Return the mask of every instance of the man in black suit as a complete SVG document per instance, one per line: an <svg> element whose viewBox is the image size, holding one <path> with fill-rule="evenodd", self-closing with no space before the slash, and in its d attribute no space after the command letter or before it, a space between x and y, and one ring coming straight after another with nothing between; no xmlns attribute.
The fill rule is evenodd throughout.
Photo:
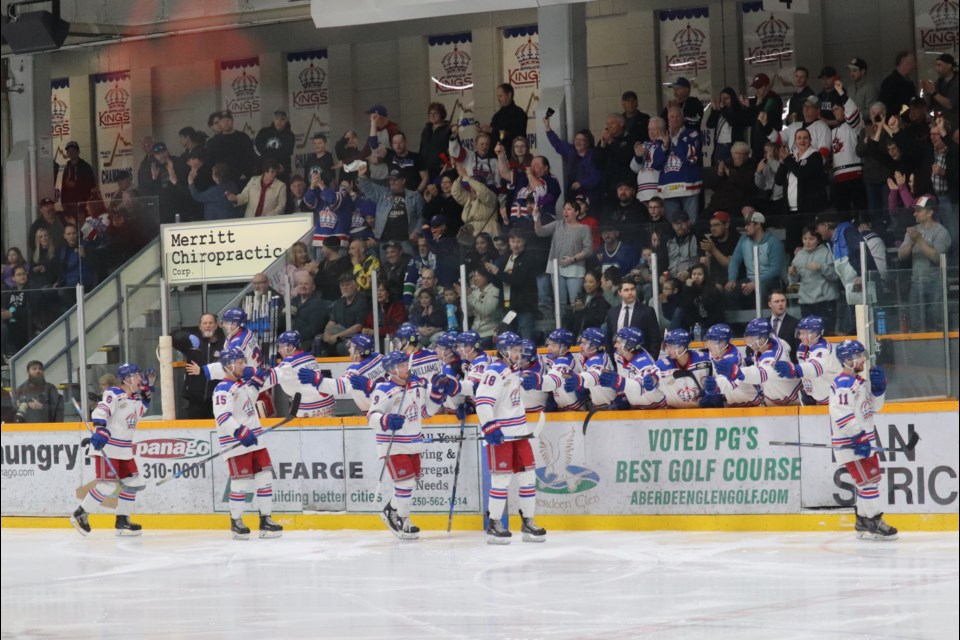
<svg viewBox="0 0 960 640"><path fill-rule="evenodd" d="M606 317L607 353L614 353L613 346L614 339L619 329L628 326L639 328L643 332L644 338L643 346L654 359L658 357L661 340L661 331L654 310L642 302L638 300L637 286L634 278L628 277L623 279L620 286L620 296L621 304L612 307L608 312Z"/></svg>
<svg viewBox="0 0 960 640"><path fill-rule="evenodd" d="M787 313L787 300L783 291L779 289L772 289L768 296L768 307L772 313L770 318L773 334L788 344L791 349L790 359L796 363L799 340L797 333L798 319Z"/></svg>

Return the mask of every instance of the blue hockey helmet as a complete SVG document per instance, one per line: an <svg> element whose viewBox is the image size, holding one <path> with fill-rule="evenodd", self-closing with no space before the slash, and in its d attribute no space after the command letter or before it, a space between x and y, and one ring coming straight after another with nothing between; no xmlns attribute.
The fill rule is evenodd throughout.
<svg viewBox="0 0 960 640"><path fill-rule="evenodd" d="M641 330L635 327L622 327L617 333L617 336L626 350L634 353L638 352L643 348L644 336Z"/></svg>
<svg viewBox="0 0 960 640"><path fill-rule="evenodd" d="M772 332L771 324L769 318L761 318L752 319L747 325L744 332L744 337L760 337L768 340Z"/></svg>
<svg viewBox="0 0 960 640"><path fill-rule="evenodd" d="M522 362L527 363L534 361L537 356L537 348L535 343L532 340L526 339L521 340L522 352Z"/></svg>
<svg viewBox="0 0 960 640"><path fill-rule="evenodd" d="M469 346L476 350L480 350L481 338L477 332L472 330L468 330L457 335L457 344L461 346Z"/></svg>
<svg viewBox="0 0 960 640"><path fill-rule="evenodd" d="M276 344L279 345L284 344L299 349L301 342L301 337L299 331L293 330L295 331L287 331L280 334L276 339Z"/></svg>
<svg viewBox="0 0 960 640"><path fill-rule="evenodd" d="M557 328L546 337L548 341L570 348L574 341L574 337L571 331L564 328Z"/></svg>
<svg viewBox="0 0 960 640"><path fill-rule="evenodd" d="M685 348L689 346L691 339L688 331L684 329L675 329L667 332L664 339L664 343L667 345L680 346Z"/></svg>
<svg viewBox="0 0 960 640"><path fill-rule="evenodd" d="M722 341L729 342L732 338L732 332L730 326L724 323L720 323L712 326L708 329L705 335L705 340L712 341Z"/></svg>
<svg viewBox="0 0 960 640"><path fill-rule="evenodd" d="M247 321L247 315L241 308L228 308L221 313L221 322L231 322L243 326Z"/></svg>
<svg viewBox="0 0 960 640"><path fill-rule="evenodd" d="M234 363L237 360L245 359L245 356L242 350L235 348L227 348L220 352L219 358L221 366L227 367Z"/></svg>
<svg viewBox="0 0 960 640"><path fill-rule="evenodd" d="M382 357L381 363L385 370L389 372L398 368L402 364L408 361L408 356L401 351L391 351Z"/></svg>
<svg viewBox="0 0 960 640"><path fill-rule="evenodd" d="M369 336L357 333L353 335L350 340L350 344L355 352L362 356L369 356L373 351L375 345L373 339Z"/></svg>
<svg viewBox="0 0 960 640"><path fill-rule="evenodd" d="M141 374L141 370L139 366L133 363L122 363L117 370L117 376L121 383L124 383L128 377L137 374Z"/></svg>
<svg viewBox="0 0 960 640"><path fill-rule="evenodd" d="M797 328L798 330L807 330L815 332L819 336L823 336L824 326L824 322L822 318L814 315L803 317L799 322Z"/></svg>
<svg viewBox="0 0 960 640"><path fill-rule="evenodd" d="M860 341L848 339L840 343L836 348L836 354L839 361L844 364L860 355L865 353L864 345Z"/></svg>
<svg viewBox="0 0 960 640"><path fill-rule="evenodd" d="M419 333L417 325L410 323L403 323L397 331L394 339L397 344L404 346L410 345L417 346L419 343Z"/></svg>
<svg viewBox="0 0 960 640"><path fill-rule="evenodd" d="M594 327L589 327L584 329L580 337L581 341L585 341L593 345L598 349L606 343L604 332L600 328Z"/></svg>
<svg viewBox="0 0 960 640"><path fill-rule="evenodd" d="M513 332L506 331L498 335L496 340L498 353L502 353L509 351L513 347L518 346L522 346L522 341L519 335Z"/></svg>
<svg viewBox="0 0 960 640"><path fill-rule="evenodd" d="M459 336L457 332L451 331L441 333L436 342L436 346L454 350L459 343Z"/></svg>

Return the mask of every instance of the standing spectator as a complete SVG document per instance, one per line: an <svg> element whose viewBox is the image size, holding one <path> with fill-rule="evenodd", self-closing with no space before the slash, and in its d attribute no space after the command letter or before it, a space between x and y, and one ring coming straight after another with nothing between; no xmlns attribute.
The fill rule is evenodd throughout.
<svg viewBox="0 0 960 640"><path fill-rule="evenodd" d="M774 142L768 141L763 145L763 158L757 163L754 178L754 182L759 192L757 196L757 206L762 206L771 212L771 215L779 215L784 212L783 187L776 184L775 178L780 165L779 153L780 145Z"/></svg>
<svg viewBox="0 0 960 640"><path fill-rule="evenodd" d="M459 126L454 124L451 128L451 136L448 149L450 157L454 162L463 164L467 175L485 184L492 190L496 191L499 187L500 179L498 167L498 158L493 150L490 134L480 132L475 138L473 151L462 145L458 136Z"/></svg>
<svg viewBox="0 0 960 640"><path fill-rule="evenodd" d="M620 303L610 309L607 314L605 322L607 341L608 353L613 353L614 339L620 329L629 326L639 328L643 334L643 347L651 354L659 353L661 338L660 326L655 313L653 309L638 299L637 283L628 276L621 281L619 289L619 295Z"/></svg>
<svg viewBox="0 0 960 640"><path fill-rule="evenodd" d="M796 154L796 133L801 130L806 130L811 138L811 146L821 154L825 159L829 159L831 155L832 138L830 129L824 121L820 119L820 105L818 96L809 96L802 106L802 117L788 126L779 136L783 145L788 148L792 153Z"/></svg>
<svg viewBox="0 0 960 640"><path fill-rule="evenodd" d="M558 260L559 292L560 302L568 311L570 305L579 293L586 270L585 265L592 252L592 239L589 228L578 220L580 205L575 201L569 201L564 205L562 218L542 225L538 208L534 210L534 231L540 237L552 236L546 271L549 275L554 272L554 259Z"/></svg>
<svg viewBox="0 0 960 640"><path fill-rule="evenodd" d="M268 159L274 159L278 165L278 178L285 182L289 182L293 167L292 159L296 142L296 138L291 130L287 110L281 106L273 111L273 120L271 125L263 128L257 133L254 143L255 148L262 161Z"/></svg>
<svg viewBox="0 0 960 640"><path fill-rule="evenodd" d="M638 97L635 91L629 90L622 94L621 102L623 110L624 128L626 135L638 142L645 142L649 140L648 127L650 116L638 110Z"/></svg>
<svg viewBox="0 0 960 640"><path fill-rule="evenodd" d="M836 306L839 295L838 286L838 277L834 267L832 254L829 248L824 245L814 226L808 226L804 230L802 238L802 248L796 254L788 270L788 276L791 287L797 293L802 317L813 315L823 318L825 328L830 332L834 331L836 319Z"/></svg>
<svg viewBox="0 0 960 640"><path fill-rule="evenodd" d="M798 66L794 72L794 92L788 103L788 112L786 120L786 124L791 124L802 119L802 106L809 97L815 95L814 91L808 86L809 71L806 67Z"/></svg>
<svg viewBox="0 0 960 640"><path fill-rule="evenodd" d="M697 132L700 132L704 108L702 102L697 98L691 96L691 83L685 77L679 77L672 85L674 98L668 102L660 116L669 122L669 111L671 107L678 107L682 114L682 126Z"/></svg>
<svg viewBox="0 0 960 640"><path fill-rule="evenodd" d="M391 136L390 143L391 148L386 151L384 160L390 174L398 170L404 178L406 189L422 193L429 182L429 175L426 163L421 155L408 149L406 137L402 131L398 131ZM375 152L377 148L374 143L376 137L371 137L371 147Z"/></svg>
<svg viewBox="0 0 960 640"><path fill-rule="evenodd" d="M731 150L734 143L746 141L746 132L755 119L755 115L743 107L735 90L727 86L721 91L720 95L711 101L711 112L706 123L706 128L713 130L713 138L714 146L711 161L713 166L722 161L730 162L731 157Z"/></svg>
<svg viewBox="0 0 960 640"><path fill-rule="evenodd" d="M30 280L30 287L36 289L52 287L59 277L59 263L56 248L47 230L42 227L37 230L35 240L36 248L33 252L29 276Z"/></svg>
<svg viewBox="0 0 960 640"><path fill-rule="evenodd" d="M357 160L364 160L370 157L371 151L369 145L360 145L359 136L355 130L350 129L345 132L335 145L338 162L333 167L340 166L340 181L355 181L358 173L345 171L344 167ZM326 136L322 134L314 134L314 140L323 137L322 149L325 153L327 141ZM309 178L310 173L308 169L309 163L305 169L305 175ZM314 150L316 151L318 147L314 141Z"/></svg>
<svg viewBox="0 0 960 640"><path fill-rule="evenodd" d="M667 109L667 120L668 130L663 135L654 152L654 168L660 171L659 192L664 201L668 212L682 209L686 212L691 222L695 224L699 210L699 203L702 187L702 141L698 130L685 126L685 115L680 106L672 106Z"/></svg>
<svg viewBox="0 0 960 640"><path fill-rule="evenodd" d="M495 262L499 256L494 243L493 239L489 233L483 232L475 234L473 245L466 254L464 260L468 273L480 269L484 269L483 265L488 262Z"/></svg>
<svg viewBox="0 0 960 640"><path fill-rule="evenodd" d="M2 281L4 286L8 288L14 287L13 271L18 267L22 267L29 275L30 266L24 257L22 251L17 247L10 247L6 253L7 262L3 265L2 274Z"/></svg>
<svg viewBox="0 0 960 640"><path fill-rule="evenodd" d="M174 222L177 214L186 214L187 210L193 208L193 202L189 197L188 181L189 167L177 156L172 156L165 142L155 142L153 149L154 162L151 166L151 179L149 183L140 186L144 194L159 197L159 215L161 224L169 224ZM190 208L185 206L190 199Z"/></svg>
<svg viewBox="0 0 960 640"><path fill-rule="evenodd" d="M844 292L847 306L840 319L841 323L840 332L844 335L855 332L855 325L853 317L853 305L863 303L863 275L861 271L861 262L860 245L864 238L848 218L842 219L839 213L828 211L816 217L815 221L817 234L830 246L834 260L834 268ZM869 251L866 257L868 271L878 272L877 265Z"/></svg>
<svg viewBox="0 0 960 640"><path fill-rule="evenodd" d="M789 213L787 227L787 245L792 248L798 246L803 224L803 215L822 212L827 206L827 180L823 165L823 158L811 144L810 131L801 128L795 135L796 151L792 154L786 145L780 148L781 163L774 181L784 189L786 203Z"/></svg>
<svg viewBox="0 0 960 640"><path fill-rule="evenodd" d="M350 337L362 330L365 319L370 310L370 304L367 297L360 295L357 281L353 274L343 274L339 281L341 296L330 308L330 318L323 332L324 354L330 356L347 356Z"/></svg>
<svg viewBox="0 0 960 640"><path fill-rule="evenodd" d="M190 152L185 160L186 165L189 167L188 180L188 186L191 182L189 172L194 174L192 182L200 192L207 190L215 184L212 173L212 166L208 164L207 155L204 149L200 148L195 148Z"/></svg>
<svg viewBox="0 0 960 640"><path fill-rule="evenodd" d="M61 297L71 305L75 300L75 293L72 289L78 284L82 283L87 291L91 290L96 284L96 275L93 266L85 261L86 256L84 248L79 244L79 232L75 225L69 224L64 230L64 243L59 252L58 259L59 265L58 270L59 276L55 287L68 289L61 292Z"/></svg>
<svg viewBox="0 0 960 640"><path fill-rule="evenodd" d="M319 269L319 264L311 259L309 250L306 244L300 241L293 243L287 253L287 263L285 271L285 281L294 286L299 282L299 275L306 272L312 279Z"/></svg>
<svg viewBox="0 0 960 640"><path fill-rule="evenodd" d="M213 185L204 190L197 188L198 170L192 169L187 177L188 187L192 198L203 205L203 219L207 221L222 220L238 217L239 210L227 195L238 191L237 184L228 176L229 168L226 163L219 163L213 166L211 173Z"/></svg>
<svg viewBox="0 0 960 640"><path fill-rule="evenodd" d="M355 147L357 158L346 148L350 141L358 142L356 133L351 130L344 134L344 138L337 145L344 141L345 145L339 163L335 163L334 157L327 149L327 136L322 133L315 133L312 138L313 154L306 159L304 169L305 182L310 181L315 174L319 174L324 185L334 185L336 167L360 158L360 150Z"/></svg>
<svg viewBox="0 0 960 640"><path fill-rule="evenodd" d="M209 140L207 144L208 161L213 165L222 162L230 167L231 175L241 181L253 177L259 162L256 155L253 143L246 133L234 129L234 120L232 112L228 110L224 110L219 113L219 121L220 132Z"/></svg>
<svg viewBox="0 0 960 640"><path fill-rule="evenodd" d="M840 210L864 210L867 205L866 194L863 184L863 168L862 159L857 152L857 144L860 132L863 126L861 114L854 101L845 91L842 81L836 80L835 89L840 102L833 107L835 119L838 123L832 131L833 179L833 187L831 191L831 198L835 207Z"/></svg>
<svg viewBox="0 0 960 640"><path fill-rule="evenodd" d="M394 336L401 325L408 321L407 308L398 299L394 298L383 282L378 282L376 301L378 308L379 334L381 341L385 341L388 336ZM373 336L373 314L372 309L366 318L362 333L369 336Z"/></svg>
<svg viewBox="0 0 960 640"><path fill-rule="evenodd" d="M707 210L739 210L744 206L753 202L757 189L755 181L756 170L754 161L750 159L750 148L745 142L739 141L732 144L729 159L717 162L714 171L705 173L704 187L714 190Z"/></svg>
<svg viewBox="0 0 960 640"><path fill-rule="evenodd" d="M569 199L579 195L585 196L592 202L599 202L601 174L594 161L593 157L594 141L592 133L587 128L576 133L572 145L560 139L550 126L549 118L544 118L544 125L547 137L554 149L564 160L564 174L566 178L565 193Z"/></svg>
<svg viewBox="0 0 960 640"><path fill-rule="evenodd" d="M755 159L761 155L765 142L775 137L773 132L780 132L783 124L783 100L772 88L770 79L766 74L760 73L753 77L751 86L756 92L755 100L756 104L749 109L756 121L752 126L751 138L752 154Z"/></svg>
<svg viewBox="0 0 960 640"><path fill-rule="evenodd" d="M141 190L152 181L151 168L154 162L153 154L154 138L148 135L143 137L141 144L141 149L144 154L137 169L137 187Z"/></svg>
<svg viewBox="0 0 960 640"><path fill-rule="evenodd" d="M538 290L534 284L540 271L536 262L526 251L526 236L520 229L512 229L509 234L509 253L502 256L495 263L489 262L483 265L501 287L503 304L505 312L513 311L517 314L512 325L523 339L533 339L534 327L539 304Z"/></svg>
<svg viewBox="0 0 960 640"><path fill-rule="evenodd" d="M457 161L456 166L458 177L451 182L451 196L462 206L461 219L464 226L469 226L475 236L483 234L491 235L498 232L498 201L496 193L492 190L482 181L476 179L468 174L467 169L463 163Z"/></svg>
<svg viewBox="0 0 960 640"><path fill-rule="evenodd" d="M646 140L642 142L638 141L634 143L634 157L629 164L631 171L637 174L636 185L636 198L639 202L644 203L657 196L660 171L653 167L654 152L666 130L666 123L662 118L658 117L649 118Z"/></svg>
<svg viewBox="0 0 960 640"><path fill-rule="evenodd" d="M62 174L61 182L60 199L63 210L63 220L77 222L80 218L80 203L85 203L90 199L91 193L97 186L96 175L91 165L80 157L80 148L78 143L70 140L66 145L65 150L67 157L66 163L60 166L59 170Z"/></svg>
<svg viewBox="0 0 960 640"><path fill-rule="evenodd" d="M22 349L30 340L33 336L34 322L34 315L38 297L37 292L27 288L27 271L22 265L13 269L13 276L14 286L8 289L4 288L0 294L0 315L2 315L2 356L10 357Z"/></svg>
<svg viewBox="0 0 960 640"><path fill-rule="evenodd" d="M263 174L251 177L242 191L238 194L227 192L226 197L232 203L246 206L244 218L264 217L280 215L284 212L286 203L286 185L277 178L279 166L275 160L269 159L263 161Z"/></svg>
<svg viewBox="0 0 960 640"><path fill-rule="evenodd" d="M331 236L323 240L321 250L322 259L314 276L316 288L319 290L321 299L325 301L328 307L340 297L340 276L353 272L353 266L350 258L340 253L341 242L339 238Z"/></svg>
<svg viewBox="0 0 960 640"><path fill-rule="evenodd" d="M910 326L913 331L939 330L942 326L942 319L939 312L942 299L939 262L941 255L947 253L951 243L950 235L937 218L938 207L936 197L932 195L923 195L914 203L914 215L917 225L909 228L898 250L898 255L901 261L912 260L909 305Z"/></svg>
<svg viewBox="0 0 960 640"><path fill-rule="evenodd" d="M49 198L44 198L40 201L39 208L39 214L36 220L32 224L28 232L27 241L28 255L32 255L36 247L36 232L41 227L47 229L50 238L55 239L55 243L59 249L62 243L64 225L57 216L55 209L55 202Z"/></svg>
<svg viewBox="0 0 960 640"><path fill-rule="evenodd" d="M426 164L430 180L435 180L444 169L444 161L448 147L451 130L445 105L439 102L433 102L428 105L428 120L421 134L419 152Z"/></svg>
<svg viewBox="0 0 960 640"><path fill-rule="evenodd" d="M820 119L824 121L830 128L836 127L843 119L836 119L833 108L842 102L836 90L836 84L840 79L835 68L831 66L827 66L822 69L818 78L821 83L821 90L818 94L818 98L820 102Z"/></svg>
<svg viewBox="0 0 960 640"><path fill-rule="evenodd" d="M774 289L768 294L767 303L771 313L770 322L772 336L789 345L790 349L790 359L796 362L799 343L797 332L799 320L787 313L787 299L782 289Z"/></svg>
<svg viewBox="0 0 960 640"><path fill-rule="evenodd" d="M846 86L846 91L848 95L854 102L861 113L866 114L874 103L877 102L879 95L878 91L870 81L866 79L868 67L866 61L861 58L854 58L847 66L849 81Z"/></svg>
<svg viewBox="0 0 960 640"><path fill-rule="evenodd" d="M496 101L500 107L491 119L490 125L482 128L482 130L494 137L502 144L514 140L517 136L526 138L527 132L528 117L526 111L514 102L514 89L511 84L505 83L498 86L496 90Z"/></svg>
<svg viewBox="0 0 960 640"><path fill-rule="evenodd" d="M755 286L754 277L753 246L759 246L759 272L761 288L761 297L766 297L771 289L781 285L781 273L784 269L785 256L783 244L777 237L765 231L765 218L761 212L751 212L745 219L745 229L728 264L726 289L737 303L734 308L740 308L742 303L748 308L753 306ZM740 278L741 266L745 271L745 278Z"/></svg>
<svg viewBox="0 0 960 640"><path fill-rule="evenodd" d="M56 387L45 380L44 373L44 366L40 361L32 360L27 365L28 380L14 391L13 398L17 413L14 421L26 423L63 422L63 399Z"/></svg>
<svg viewBox="0 0 960 640"><path fill-rule="evenodd" d="M502 318L502 312L500 308L500 291L492 282L492 276L482 267L471 273L471 285L467 297L467 306L472 319L470 323L471 330L476 331L486 344L492 344L492 338Z"/></svg>
<svg viewBox="0 0 960 640"><path fill-rule="evenodd" d="M915 54L907 49L897 53L895 59L895 67L887 77L881 83L879 94L879 100L884 103L887 113L891 115L899 114L905 105L909 105L911 101L917 94L916 86L910 78L916 68L916 61Z"/></svg>
<svg viewBox="0 0 960 640"><path fill-rule="evenodd" d="M930 129L929 136L931 148L931 184L933 193L936 197L941 218L955 242L958 237L958 220L955 212L960 199L960 169L958 169L958 145L948 138L944 124L944 120L941 116Z"/></svg>
<svg viewBox="0 0 960 640"><path fill-rule="evenodd" d="M447 230L449 235L456 237L463 225L463 206L452 196L453 181L460 180L456 172L445 172L438 177L439 184L432 182L423 191L424 202L424 219L429 220L439 216L447 221Z"/></svg>
<svg viewBox="0 0 960 640"><path fill-rule="evenodd" d="M920 82L931 110L942 112L945 121L949 123L952 129L957 129L960 124L957 119L960 112L960 84L956 70L956 62L952 54L942 53L936 58L935 67L938 78L934 81L927 79Z"/></svg>
<svg viewBox="0 0 960 640"><path fill-rule="evenodd" d="M294 174L290 179L289 189L286 206L284 213L289 214L312 213L314 208L307 204L304 198L307 186L304 177L298 174Z"/></svg>
<svg viewBox="0 0 960 640"><path fill-rule="evenodd" d="M649 217L643 206L636 198L636 188L633 180L626 180L617 185L614 202L605 204L602 209L603 213L600 222L602 226L618 227L622 240L635 247L644 246L644 240L650 241L643 233L643 225Z"/></svg>
<svg viewBox="0 0 960 640"><path fill-rule="evenodd" d="M387 152L390 148L393 136L401 132L399 125L389 119L386 107L380 104L375 104L366 111L370 117L370 125L367 146L371 151L368 158L368 170L370 178L379 182L386 179L391 170L385 162Z"/></svg>
<svg viewBox="0 0 960 640"><path fill-rule="evenodd" d="M730 217L727 211L715 211L709 221L709 234L700 241L699 246L703 256L700 261L708 267L709 274L714 282L725 281L729 263L739 241L739 236L730 233Z"/></svg>
<svg viewBox="0 0 960 640"><path fill-rule="evenodd" d="M214 415L212 401L213 391L218 381L208 379L201 369L203 366L219 361L219 353L223 350L225 339L224 331L218 326L216 315L211 313L203 313L200 318L198 326L186 329L181 329L174 332L172 338L173 347L182 353L186 361L196 366L185 371L184 381L180 396L187 402L185 419L212 419Z"/></svg>
<svg viewBox="0 0 960 640"><path fill-rule="evenodd" d="M579 335L585 329L589 327L598 327L603 325L610 306L601 287L601 275L595 271L589 271L584 275L582 289L571 306L573 314L571 326L574 334Z"/></svg>
<svg viewBox="0 0 960 640"><path fill-rule="evenodd" d="M407 253L412 253L412 243L416 239L422 226L423 199L419 193L405 188L406 180L402 173L396 170L390 172L388 187L378 184L368 177L368 166L361 166L358 170L360 188L365 197L376 203L376 214L375 233L380 242L395 241L399 242Z"/></svg>
<svg viewBox="0 0 960 640"><path fill-rule="evenodd" d="M618 186L624 182L634 183L634 177L629 165L635 156L634 143L637 141L626 133L624 116L617 113L609 113L606 118L606 123L598 146L594 152L595 161L601 172L600 195L605 205L616 203Z"/></svg>
<svg viewBox="0 0 960 640"><path fill-rule="evenodd" d="M877 149L880 145L882 138L885 134L884 127L886 120L886 106L878 101L871 104L866 112L867 119L859 134L856 150L857 155L863 159L863 178L867 201L867 206L873 215L879 215L887 211L887 200L888 196L887 181L891 174L890 170L884 162Z"/></svg>

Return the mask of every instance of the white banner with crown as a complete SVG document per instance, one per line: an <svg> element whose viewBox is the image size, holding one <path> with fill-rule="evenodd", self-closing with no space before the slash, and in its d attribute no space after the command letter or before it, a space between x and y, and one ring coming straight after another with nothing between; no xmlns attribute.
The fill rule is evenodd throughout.
<svg viewBox="0 0 960 640"><path fill-rule="evenodd" d="M686 9L664 10L658 11L660 23L660 70L664 105L674 99L671 84L681 77L686 78L691 84L690 95L709 103L711 95L709 24L709 11L706 6Z"/></svg>
<svg viewBox="0 0 960 640"><path fill-rule="evenodd" d="M447 117L452 123L460 121L465 118L474 118L472 46L472 33L466 32L428 37L428 49L430 80L430 101L442 103L447 111Z"/></svg>
<svg viewBox="0 0 960 640"><path fill-rule="evenodd" d="M514 102L526 111L528 118L527 137L531 152L535 152L537 147L536 132L536 111L540 96L540 50L538 28L537 24L519 27L503 29L503 81L514 86Z"/></svg>
<svg viewBox="0 0 960 640"><path fill-rule="evenodd" d="M302 174L307 159L314 153L312 139L315 134L320 133L330 136L330 113L328 55L326 49L287 53L287 71L289 94L288 111L291 131L295 134L296 141L295 145L293 173ZM332 150L333 145L329 143L328 148Z"/></svg>
<svg viewBox="0 0 960 640"><path fill-rule="evenodd" d="M131 106L131 84L129 71L121 71L93 75L94 93L94 110L96 118L96 165L102 195L108 200L117 190L116 184L121 176L132 173L134 166L134 157Z"/></svg>
<svg viewBox="0 0 960 640"><path fill-rule="evenodd" d="M71 118L70 85L69 78L60 78L51 80L51 122L53 146L54 161L61 164L67 160L64 148L67 142L71 141Z"/></svg>
<svg viewBox="0 0 960 640"><path fill-rule="evenodd" d="M936 80L937 76L934 65L938 54L949 53L956 59L960 53L960 36L958 36L958 25L960 25L960 2L956 0L914 0L915 22L915 46L918 65L917 78Z"/></svg>
<svg viewBox="0 0 960 640"><path fill-rule="evenodd" d="M793 75L796 64L794 18L792 12L774 13L763 11L763 2L759 1L742 3L742 31L745 86L749 85L757 74L765 74L770 78L772 89L780 95L793 92Z"/></svg>
<svg viewBox="0 0 960 640"><path fill-rule="evenodd" d="M231 111L234 119L234 128L244 132L253 139L262 126L260 82L260 67L259 56L235 60L221 60L219 64L221 95L221 103L224 109Z"/></svg>

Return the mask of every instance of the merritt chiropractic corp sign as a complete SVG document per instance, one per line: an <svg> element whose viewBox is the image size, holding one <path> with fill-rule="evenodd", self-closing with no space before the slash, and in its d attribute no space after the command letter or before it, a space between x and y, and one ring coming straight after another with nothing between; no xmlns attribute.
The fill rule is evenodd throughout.
<svg viewBox="0 0 960 640"><path fill-rule="evenodd" d="M250 280L255 274L265 271L270 265L283 256L292 244L300 239L313 228L310 214L217 221L169 224L162 226L163 273L170 286L204 283L220 283Z"/></svg>

